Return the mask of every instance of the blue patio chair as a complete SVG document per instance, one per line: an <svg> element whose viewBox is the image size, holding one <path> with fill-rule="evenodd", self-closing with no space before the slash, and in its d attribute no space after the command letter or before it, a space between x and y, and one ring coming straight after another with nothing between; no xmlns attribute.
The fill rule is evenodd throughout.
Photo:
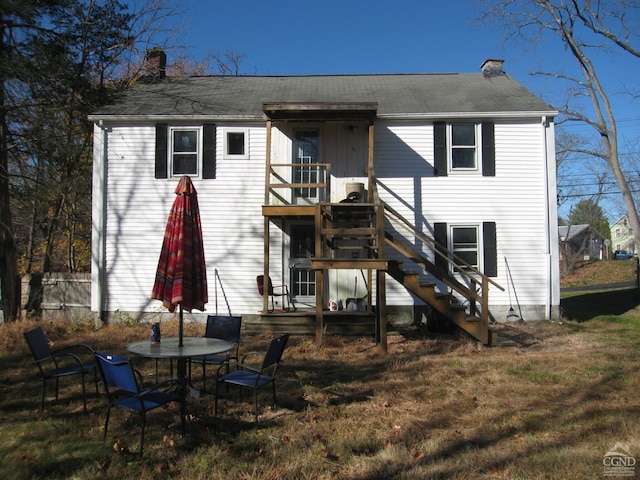
<svg viewBox="0 0 640 480"><path fill-rule="evenodd" d="M38 367L42 381L42 389L41 410L44 410L46 385L48 380L55 380L56 392L56 401L59 396L59 381L60 377L80 376L82 387L84 409L86 412L86 399L85 376L93 373L96 387L96 395L98 394L97 377L95 362L93 356L94 352L92 348L83 344L77 344L53 350L41 326L35 328L23 334L33 356L34 362Z"/></svg>
<svg viewBox="0 0 640 480"><path fill-rule="evenodd" d="M162 389L171 386L176 382L172 380L168 380L155 385L149 388L144 388L140 380L141 376L135 371L129 359L108 354L96 352L95 356L102 378L108 401L104 432L104 440L106 440L111 410L114 407L139 414L141 418L141 434L139 455L142 456L144 445L146 418L146 413L159 407L175 402L181 403L185 400L177 394ZM181 414L183 431L185 419Z"/></svg>
<svg viewBox="0 0 640 480"><path fill-rule="evenodd" d="M206 365L219 365L232 360L238 361L242 316L228 316L208 315L205 333L205 338L216 338L228 341L234 344L234 349L224 354L216 355L200 355L189 358L189 379L191 379L191 368L193 363L202 364L202 391L206 392Z"/></svg>
<svg viewBox="0 0 640 480"><path fill-rule="evenodd" d="M240 362L226 362L218 368L215 397L214 417L217 417L219 385L223 384L228 385L234 385L240 387L240 394L243 388L252 389L254 393L254 400L255 422L257 428L259 420L257 394L258 396L258 390L268 384L272 385L274 408L276 405L276 374L289 338L289 334L284 334L272 340L266 353L258 352L250 352L246 354ZM247 361L255 356L262 356L263 360L260 368L255 368L247 364ZM221 376L221 370L230 367L234 367L237 369Z"/></svg>

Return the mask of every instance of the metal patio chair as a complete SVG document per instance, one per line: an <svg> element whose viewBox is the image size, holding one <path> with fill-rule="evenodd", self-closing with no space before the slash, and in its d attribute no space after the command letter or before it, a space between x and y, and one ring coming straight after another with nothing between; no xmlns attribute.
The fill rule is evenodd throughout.
<svg viewBox="0 0 640 480"><path fill-rule="evenodd" d="M42 389L41 410L44 410L46 385L48 380L55 380L56 392L56 401L59 396L59 379L63 377L80 376L82 388L84 409L86 412L86 399L85 376L93 373L96 387L96 395L98 394L97 373L93 356L94 352L92 348L87 345L81 344L72 345L58 349L52 349L44 331L40 326L23 333L39 371L42 382Z"/></svg>
<svg viewBox="0 0 640 480"><path fill-rule="evenodd" d="M146 420L146 413L152 410L174 402L183 403L183 398L178 394L163 390L176 384L174 380L168 380L147 388L142 385L141 376L133 367L129 359L109 354L96 352L95 358L103 380L108 402L104 431L104 440L106 440L110 416L112 407L140 414L141 422L141 434L139 456L143 454ZM183 432L185 419L181 414Z"/></svg>
<svg viewBox="0 0 640 480"><path fill-rule="evenodd" d="M267 277L267 281L266 283L264 275L257 275L256 280L258 291L261 296L268 295L268 298L271 304L271 309L266 311L271 314L275 309L275 297L280 297L282 300L283 311L296 311L296 307L291 298L287 284L275 285L273 284L270 277Z"/></svg>
<svg viewBox="0 0 640 480"><path fill-rule="evenodd" d="M238 360L242 318L241 316L230 316L208 315L206 327L204 336L208 338L217 338L228 341L234 344L234 349L225 354L215 355L202 355L191 357L189 361L189 379L192 379L191 370L192 364L196 363L202 365L202 391L206 392L206 365L219 365L232 360Z"/></svg>
<svg viewBox="0 0 640 480"><path fill-rule="evenodd" d="M254 406L256 427L257 429L259 419L258 412L258 402L257 398L259 389L269 384L272 384L273 400L274 406L276 406L276 374L289 338L289 334L285 334L275 338L271 341L266 353L253 351L246 354L240 362L226 362L219 366L216 384L214 413L214 417L217 417L219 390L220 384L239 386L241 394L243 388L252 389L254 394ZM249 365L247 361L256 356L263 356L262 365L258 368ZM234 368L236 369L221 376L220 372L226 368Z"/></svg>

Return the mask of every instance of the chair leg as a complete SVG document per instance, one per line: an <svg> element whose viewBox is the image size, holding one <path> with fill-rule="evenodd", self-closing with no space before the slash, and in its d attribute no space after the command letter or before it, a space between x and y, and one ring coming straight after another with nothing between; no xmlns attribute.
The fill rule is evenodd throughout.
<svg viewBox="0 0 640 480"><path fill-rule="evenodd" d="M218 390L220 382L216 377L215 395L214 406L214 419L217 418L218 404Z"/></svg>
<svg viewBox="0 0 640 480"><path fill-rule="evenodd" d="M105 422L104 435L103 440L107 441L106 440L107 434L109 421L110 417L111 405L109 405L107 409L106 417Z"/></svg>
<svg viewBox="0 0 640 480"><path fill-rule="evenodd" d="M85 382L85 375L83 372L81 375L82 389L83 395L83 399L84 411L88 410L87 409L86 393Z"/></svg>
<svg viewBox="0 0 640 480"><path fill-rule="evenodd" d="M141 413L141 438L139 456L142 457L145 436L146 416L144 410Z"/></svg>
<svg viewBox="0 0 640 480"><path fill-rule="evenodd" d="M94 370L94 379L96 392L96 396L99 396L98 379L97 371L97 367L95 367Z"/></svg>
<svg viewBox="0 0 640 480"><path fill-rule="evenodd" d="M41 411L44 411L45 396L46 384L46 379L43 379L42 384L42 390L41 407Z"/></svg>
<svg viewBox="0 0 640 480"><path fill-rule="evenodd" d="M206 362L203 362L202 365L202 371L203 387L203 391L207 392L206 391Z"/></svg>
<svg viewBox="0 0 640 480"><path fill-rule="evenodd" d="M277 408L276 394L276 390L275 381L272 381L273 398L273 402L274 408Z"/></svg>
<svg viewBox="0 0 640 480"><path fill-rule="evenodd" d="M255 426L257 430L259 422L258 405L258 399L257 401L258 393L258 389L254 387L254 401L255 421Z"/></svg>
<svg viewBox="0 0 640 480"><path fill-rule="evenodd" d="M275 296L271 295L269 297L271 301L271 310L266 313L271 313L275 311L275 302L274 297Z"/></svg>

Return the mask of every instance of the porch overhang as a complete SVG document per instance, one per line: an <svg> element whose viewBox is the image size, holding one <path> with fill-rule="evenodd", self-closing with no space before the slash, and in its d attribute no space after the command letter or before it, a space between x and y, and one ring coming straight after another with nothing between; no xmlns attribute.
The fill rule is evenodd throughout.
<svg viewBox="0 0 640 480"><path fill-rule="evenodd" d="M310 120L314 121L341 120L367 120L372 122L377 114L378 102L340 102L336 103L330 102L275 102L273 103L263 103L263 111L268 120L281 121L301 121Z"/></svg>

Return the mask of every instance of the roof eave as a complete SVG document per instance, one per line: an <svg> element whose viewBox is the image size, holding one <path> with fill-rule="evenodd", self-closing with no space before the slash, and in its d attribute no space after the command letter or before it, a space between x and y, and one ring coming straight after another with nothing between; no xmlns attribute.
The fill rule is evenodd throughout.
<svg viewBox="0 0 640 480"><path fill-rule="evenodd" d="M95 123L104 122L115 123L124 122L128 123L169 122L183 121L200 122L238 121L264 121L264 115L172 115L126 115L120 114L116 115L104 114L95 114L87 116L89 120Z"/></svg>
<svg viewBox="0 0 640 480"><path fill-rule="evenodd" d="M553 117L557 116L559 112L554 110L542 110L540 111L494 111L472 112L449 112L427 113L389 113L391 114L378 113L377 117L383 119L400 119L404 120L411 119L444 119L467 118L522 118L532 118Z"/></svg>
<svg viewBox="0 0 640 480"><path fill-rule="evenodd" d="M392 120L428 120L468 118L489 118L493 119L506 118L510 119L521 118L532 118L555 117L559 111L549 110L539 111L510 111L462 112L414 113L378 113L374 117L379 119ZM174 122L178 121L203 122L238 121L265 121L265 113L257 115L123 115L97 114L89 115L89 120L93 122L123 123ZM304 120L304 114L296 118ZM368 114L375 113L369 110Z"/></svg>

